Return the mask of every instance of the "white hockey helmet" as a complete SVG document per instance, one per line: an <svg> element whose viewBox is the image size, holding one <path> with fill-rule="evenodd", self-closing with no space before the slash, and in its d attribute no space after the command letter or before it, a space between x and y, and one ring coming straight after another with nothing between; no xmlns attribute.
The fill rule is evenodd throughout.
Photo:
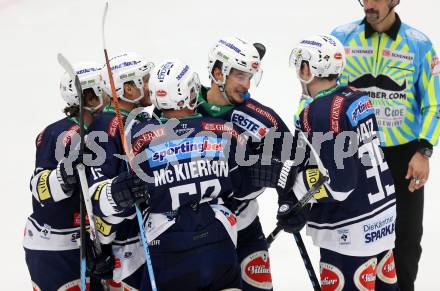
<svg viewBox="0 0 440 291"><path fill-rule="evenodd" d="M224 37L217 41L210 51L208 57L208 68L211 80L219 86L223 86L225 82L226 78L229 74L232 68L252 74L255 86L257 86L261 78L261 68L260 70L261 61L260 54L256 47L252 44L235 37ZM216 62L220 62L222 65L222 73L225 79L221 80L216 80L213 75L213 70Z"/></svg>
<svg viewBox="0 0 440 291"><path fill-rule="evenodd" d="M93 112L100 108L103 104L101 84L100 67L97 63L91 62L84 63L80 63L73 66L79 79L83 91L90 88L93 89L94 93L98 98L100 103L95 107L91 108L86 106L84 108L92 112ZM63 99L64 99L68 106L79 105L79 98L78 93L76 89L74 81L66 71L62 76L60 82L60 91Z"/></svg>
<svg viewBox="0 0 440 291"><path fill-rule="evenodd" d="M145 61L143 57L136 53L126 53L113 57L110 61L110 68L111 66L117 97L129 103L137 103L144 97L143 90L143 77L149 74L154 65L153 63ZM141 92L141 96L133 100L129 99L124 96L124 83L133 81L135 85ZM102 71L102 86L104 91L107 95L112 96L112 92L107 68L105 65Z"/></svg>
<svg viewBox="0 0 440 291"><path fill-rule="evenodd" d="M181 61L176 59L170 59L172 60L167 60L158 65L151 76L149 81L150 99L157 109L169 109L178 110L186 108L193 109L197 106L197 97L201 89L201 85L199 79L198 74L192 71L188 65Z"/></svg>
<svg viewBox="0 0 440 291"><path fill-rule="evenodd" d="M344 47L336 37L329 35L315 35L301 40L297 46L292 50L289 61L290 65L295 68L299 78L303 83L307 84L311 82L315 76L317 77L324 78L333 75L339 76L343 71L345 64L345 52ZM300 73L301 65L303 61L308 63L312 77L308 80L303 80L299 77Z"/></svg>

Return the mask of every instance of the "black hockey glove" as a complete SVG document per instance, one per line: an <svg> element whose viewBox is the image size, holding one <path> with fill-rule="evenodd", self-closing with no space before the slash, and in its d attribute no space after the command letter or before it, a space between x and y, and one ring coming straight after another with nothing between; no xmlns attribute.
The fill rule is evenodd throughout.
<svg viewBox="0 0 440 291"><path fill-rule="evenodd" d="M297 174L297 167L293 166L293 161L287 159L284 163L277 159L272 159L269 164L262 164L262 161L260 160L255 164L249 167L248 171L250 176L252 185L256 186L265 187L276 188L278 193L286 193L290 191L293 187Z"/></svg>
<svg viewBox="0 0 440 291"><path fill-rule="evenodd" d="M309 217L310 211L310 205L306 204L305 206L301 208L297 207L298 200L295 195L293 191L289 191L291 192L279 195L279 200L278 202L279 206L277 214L277 225L282 227L284 231L291 233L295 233L300 231L305 225Z"/></svg>
<svg viewBox="0 0 440 291"><path fill-rule="evenodd" d="M87 244L87 271L89 275L92 275L98 279L108 280L113 278L113 271L115 264L115 260L112 251L111 245L106 245L102 243L101 248L102 253L98 255L94 247L90 241Z"/></svg>
<svg viewBox="0 0 440 291"><path fill-rule="evenodd" d="M148 191L148 184L141 179L135 174L132 174L128 172L123 172L113 179L111 186L111 194L114 201L117 207L121 210L129 208L133 206L137 202L148 202L149 198Z"/></svg>
<svg viewBox="0 0 440 291"><path fill-rule="evenodd" d="M56 169L56 174L62 188L66 192L70 192L78 188L80 183L76 167L82 161L82 157L81 153L76 159L72 161L67 159L64 159L59 162Z"/></svg>

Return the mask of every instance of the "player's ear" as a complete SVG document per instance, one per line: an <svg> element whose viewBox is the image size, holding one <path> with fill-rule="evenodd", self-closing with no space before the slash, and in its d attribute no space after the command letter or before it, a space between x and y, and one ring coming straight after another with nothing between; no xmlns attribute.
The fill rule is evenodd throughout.
<svg viewBox="0 0 440 291"><path fill-rule="evenodd" d="M305 80L309 80L311 76L310 68L308 62L304 61L301 63L300 74L301 79Z"/></svg>
<svg viewBox="0 0 440 291"><path fill-rule="evenodd" d="M133 91L133 86L132 88L131 84L127 83L124 83L123 87L124 89L124 96L129 96L133 94L132 89Z"/></svg>
<svg viewBox="0 0 440 291"><path fill-rule="evenodd" d="M218 67L215 67L213 70L213 74L214 78L218 81L222 80L223 78L222 70Z"/></svg>

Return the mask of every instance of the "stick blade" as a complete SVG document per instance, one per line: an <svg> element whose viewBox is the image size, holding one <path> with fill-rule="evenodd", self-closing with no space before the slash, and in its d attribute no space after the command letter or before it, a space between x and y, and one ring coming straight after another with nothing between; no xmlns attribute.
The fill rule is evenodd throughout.
<svg viewBox="0 0 440 291"><path fill-rule="evenodd" d="M76 73L75 75L75 70L74 70L72 65L71 64L67 59L62 53L58 53L57 56L57 58L58 62L69 75L72 79L75 79Z"/></svg>
<svg viewBox="0 0 440 291"><path fill-rule="evenodd" d="M104 50L106 49L105 34L105 27L106 19L108 11L108 8L109 6L107 1L105 4L103 15L102 22L102 37Z"/></svg>
<svg viewBox="0 0 440 291"><path fill-rule="evenodd" d="M74 85L79 95L80 102L80 106L82 106L81 103L83 102L82 97L82 88L81 83L77 74L72 65L62 53L58 53L57 55L57 59L59 63L74 81Z"/></svg>

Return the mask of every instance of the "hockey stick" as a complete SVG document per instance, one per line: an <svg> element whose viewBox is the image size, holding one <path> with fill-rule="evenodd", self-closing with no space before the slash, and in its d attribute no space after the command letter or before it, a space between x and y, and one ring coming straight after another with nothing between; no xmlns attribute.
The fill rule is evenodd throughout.
<svg viewBox="0 0 440 291"><path fill-rule="evenodd" d="M318 280L306 248L302 239L301 234L298 232L293 234L295 240L310 280L315 291L319 291L321 290L319 281ZM328 180L328 176L321 176L318 180L309 190L295 206L293 213L295 214L303 208L308 202L319 190L322 185ZM277 226L269 235L266 240L267 240L268 248L283 229L281 226Z"/></svg>
<svg viewBox="0 0 440 291"><path fill-rule="evenodd" d="M294 208L293 214L298 213L314 196L319 190L322 185L329 180L328 173L327 169L324 166L317 153L306 137L303 132L300 131L301 136L310 148L312 153L316 159L317 165L319 170L321 174L318 180L297 203ZM320 284L317 278L311 262L308 253L301 236L299 232L293 234L295 240L310 280L315 291L320 291L321 289ZM283 229L281 226L277 226L270 234L266 239L269 247L278 235Z"/></svg>
<svg viewBox="0 0 440 291"><path fill-rule="evenodd" d="M81 290L85 291L86 289L86 229L84 205L85 205L90 227L90 236L95 248L97 254L102 254L101 245L96 235L96 228L91 199L88 194L88 185L84 165L80 162L76 167L80 182L80 237L81 244L80 245L81 271ZM74 81L74 85L76 89L79 99L79 111L80 119L79 117L80 135L80 153L84 153L85 144L84 140L85 136L84 119L84 105L83 94L80 81L70 62L60 53L56 56L59 63Z"/></svg>
<svg viewBox="0 0 440 291"><path fill-rule="evenodd" d="M102 33L103 47L107 70L108 72L110 84L112 92L112 98L115 108L117 118L121 141L123 146L123 149L128 158L129 162L130 169L132 169L132 155L131 151L129 151L126 140L123 120L120 111L119 101L117 96L111 68L106 45L105 38L105 28L106 18L108 10L108 2L106 2L103 15L102 24ZM139 206L139 202L135 202L135 206L137 219L143 247L149 276L152 289L152 291L157 291L156 283L153 269L152 264L151 256L149 251L147 237L144 229L143 218L142 213Z"/></svg>
<svg viewBox="0 0 440 291"><path fill-rule="evenodd" d="M328 180L328 177L326 176L321 175L318 180L307 192L297 203L294 207L293 214L294 215L298 213L313 197L317 192L319 192L320 187ZM267 242L269 248L270 246L275 239L283 229L281 226L277 226L268 236L269 237L266 238Z"/></svg>
<svg viewBox="0 0 440 291"><path fill-rule="evenodd" d="M312 284L314 291L321 291L320 283L316 276L313 266L307 252L307 250L302 239L301 234L298 232L293 234L294 238L296 242L305 266L310 280Z"/></svg>

